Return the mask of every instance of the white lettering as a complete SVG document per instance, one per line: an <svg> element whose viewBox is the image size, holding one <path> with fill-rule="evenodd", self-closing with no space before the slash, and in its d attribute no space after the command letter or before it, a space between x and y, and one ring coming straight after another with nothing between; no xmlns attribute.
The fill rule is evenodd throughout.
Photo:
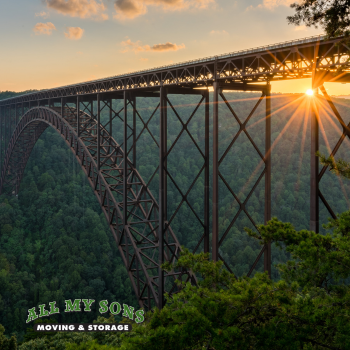
<svg viewBox="0 0 350 350"><path fill-rule="evenodd" d="M105 330L107 330L105 331L110 330L110 325L105 325Z"/></svg>
<svg viewBox="0 0 350 350"><path fill-rule="evenodd" d="M73 325L69 325L69 330L73 331L74 329L75 331L75 326Z"/></svg>
<svg viewBox="0 0 350 350"><path fill-rule="evenodd" d="M43 330L45 330L44 325L38 325L37 328L38 331Z"/></svg>
<svg viewBox="0 0 350 350"><path fill-rule="evenodd" d="M45 328L46 331L50 331L51 329L51 325L46 325Z"/></svg>
<svg viewBox="0 0 350 350"><path fill-rule="evenodd" d="M115 325L112 325L111 327L111 331L116 331L117 329Z"/></svg>
<svg viewBox="0 0 350 350"><path fill-rule="evenodd" d="M62 330L68 330L68 325L62 325Z"/></svg>
<svg viewBox="0 0 350 350"><path fill-rule="evenodd" d="M127 324L124 325L124 330L128 331L129 329L129 325Z"/></svg>
<svg viewBox="0 0 350 350"><path fill-rule="evenodd" d="M92 325L89 325L88 328L89 331L93 329Z"/></svg>

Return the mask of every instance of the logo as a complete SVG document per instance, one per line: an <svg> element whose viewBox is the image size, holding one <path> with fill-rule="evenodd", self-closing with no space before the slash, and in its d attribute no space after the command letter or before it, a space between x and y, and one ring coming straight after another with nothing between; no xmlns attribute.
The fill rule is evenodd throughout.
<svg viewBox="0 0 350 350"><path fill-rule="evenodd" d="M103 324L99 323L85 324L70 324L34 324L34 330L39 332L56 331L70 332L79 331L93 332L100 331L127 332L132 330L131 324L119 323L121 324ZM99 312L102 314L109 312L114 315L118 315L121 313L122 316L138 323L144 322L144 310L140 310L134 311L134 307L123 304L122 305L118 302L114 302L110 303L106 300L101 300L99 303ZM59 309L56 305L56 301L51 301L48 306L44 304L38 306L39 310L34 307L28 310L28 316L26 324L39 318L45 317L60 313ZM91 299L75 299L74 301L70 300L65 300L65 313L80 312L91 312L91 307L95 300Z"/></svg>

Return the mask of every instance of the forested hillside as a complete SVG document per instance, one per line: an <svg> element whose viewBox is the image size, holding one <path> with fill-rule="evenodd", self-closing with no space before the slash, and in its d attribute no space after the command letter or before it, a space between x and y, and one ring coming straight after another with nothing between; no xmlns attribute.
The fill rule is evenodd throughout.
<svg viewBox="0 0 350 350"><path fill-rule="evenodd" d="M29 160L18 197L10 198L1 197L0 212L0 323L5 326L8 335L15 331L20 339L25 329L27 309L54 300L61 302L65 299L82 298L117 300L137 306L127 275L96 199L74 157L58 135L48 128L37 143ZM272 215L294 224L296 229L309 228L309 215L310 129L307 108L310 100L303 95L287 95L275 94L272 99L272 136L273 140L272 163ZM190 118L200 97L172 96L168 97L182 120L169 108L168 115L168 162L168 217L171 221L171 226L182 244L191 249L195 247L204 230L187 203L181 203L183 198L178 189L185 195L205 162L199 150L204 151L204 105ZM243 202L262 172L261 158L245 133L241 133L220 164L220 172L238 198ZM150 181L150 188L158 200L158 176L157 171L158 157L159 111L152 114L158 103L157 99L140 99L136 100L138 111L152 134L145 129L138 139L136 166L146 182ZM241 211L235 225L228 231L219 251L237 276L246 274L261 249L259 243L244 232L243 227L254 227L246 214ZM320 189L337 214L349 208L348 197L350 185L326 173L322 179ZM219 152L221 157L239 129L239 125L225 104L220 102L219 112L220 148ZM331 150L341 134L326 104L322 102L320 109L322 129L320 136L321 152L327 153L327 141ZM239 206L233 195L220 179L220 238L238 212ZM249 135L261 153L265 153L264 126L265 101L262 102L246 126ZM242 124L259 98L253 93L224 93ZM264 202L264 176L246 204L247 211L256 224L263 224ZM204 175L202 171L186 198L199 219L203 220ZM61 314L59 321L91 321L97 318L96 312L74 315ZM349 101L338 99L337 106L346 123L350 122ZM121 122L117 117L113 123L113 136L121 144L123 132ZM273 264L287 260L286 253L273 249ZM182 122L186 123L190 119L187 131L176 141ZM344 142L338 154L348 160L346 149L350 144ZM321 222L326 222L329 214L321 202ZM143 129L143 122L137 117L137 136ZM103 110L102 119L105 124L109 115ZM121 102L113 105L115 111L121 110ZM277 270L273 268L273 278L278 279ZM262 261L255 269L262 270ZM193 142L191 136L198 143L198 149ZM178 188L172 183L171 177L176 181Z"/></svg>
<svg viewBox="0 0 350 350"><path fill-rule="evenodd" d="M27 327L25 323L29 308L56 300L63 311L65 299L86 298L101 300L121 301L138 307L126 271L117 250L116 246L97 201L83 173L78 167L75 159L59 135L53 130L48 129L37 143L28 163L19 196L8 200L3 197L0 206L0 322L6 329L6 333L16 332L19 339ZM93 305L91 313L71 314L63 313L56 319L60 322L92 322L99 314Z"/></svg>

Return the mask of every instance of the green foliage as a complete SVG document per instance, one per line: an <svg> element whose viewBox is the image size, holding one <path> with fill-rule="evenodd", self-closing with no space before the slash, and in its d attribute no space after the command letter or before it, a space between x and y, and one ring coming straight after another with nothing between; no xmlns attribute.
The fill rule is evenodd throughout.
<svg viewBox="0 0 350 350"><path fill-rule="evenodd" d="M62 314L51 316L57 322L91 322L99 315L98 304L100 300L120 301L136 307L137 305L127 273L119 255L117 247L104 216L85 176L61 138L52 130L47 130L35 146L27 166L18 197L0 198L0 323L4 325L8 334L16 333L18 339L22 340L26 329L32 325L25 323L30 308L36 307L38 312L38 306L56 300ZM96 300L92 307L92 312L64 314L64 299L88 298Z"/></svg>
<svg viewBox="0 0 350 350"><path fill-rule="evenodd" d="M16 336L12 336L11 338L8 338L4 335L5 329L0 323L0 350L17 350L17 341Z"/></svg>
<svg viewBox="0 0 350 350"><path fill-rule="evenodd" d="M145 325L135 328L135 336L124 339L125 349L165 349L169 350L196 349L260 349L319 349L323 348L336 349L350 349L350 287L347 281L350 276L350 211L341 214L339 219L330 221L326 228L333 231L324 236L306 230L296 231L290 223L282 223L275 218L266 225L259 226L259 235L247 228L248 235L261 240L262 244L273 242L286 247L292 259L285 264L280 264L282 279L277 282L270 280L266 274L257 274L251 279L243 277L237 279L223 268L222 262L215 263L209 260L206 254L193 255L186 250L175 266L193 270L200 276L198 286L183 283L180 292L168 299L166 306L160 311L156 310ZM169 270L173 267L167 263L164 267Z"/></svg>
<svg viewBox="0 0 350 350"><path fill-rule="evenodd" d="M308 27L313 26L321 26L329 37L345 36L348 37L350 33L349 28L350 27L349 12L350 2L347 0L304 0L294 3L290 6L296 10L295 15L287 17L289 23L292 24L299 25L304 22Z"/></svg>
<svg viewBox="0 0 350 350"><path fill-rule="evenodd" d="M334 159L334 157L327 157L317 152L317 155L320 159L321 164L325 166L329 167L330 171L338 176L340 176L344 178L350 179L350 163L342 159Z"/></svg>

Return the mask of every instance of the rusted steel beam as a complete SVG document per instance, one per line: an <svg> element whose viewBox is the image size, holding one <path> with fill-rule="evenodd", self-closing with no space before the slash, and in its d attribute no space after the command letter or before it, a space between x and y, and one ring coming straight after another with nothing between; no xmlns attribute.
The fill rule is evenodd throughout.
<svg viewBox="0 0 350 350"><path fill-rule="evenodd" d="M219 101L219 82L214 82L213 86L214 90L213 95L213 185L212 192L213 190L212 205L212 260L217 262L219 258L218 254L219 254L218 248L219 249L219 190L218 186L219 174L219 156L218 149L219 143L218 139L219 133L219 121L218 123L219 113L218 107Z"/></svg>
<svg viewBox="0 0 350 350"><path fill-rule="evenodd" d="M310 230L319 233L319 200L318 196L319 192L319 182L318 178L319 174L319 159L316 155L316 153L319 149L319 117L318 110L315 99L310 100L311 106L311 132L310 169ZM317 98L317 94L315 94L315 98Z"/></svg>
<svg viewBox="0 0 350 350"><path fill-rule="evenodd" d="M159 235L159 254L159 258L158 295L158 308L161 309L164 305L164 272L160 267L164 262L164 235L166 230L167 212L167 185L166 164L167 142L167 94L165 88L161 86L160 93L160 125L159 129L160 133L159 138Z"/></svg>
<svg viewBox="0 0 350 350"><path fill-rule="evenodd" d="M265 205L264 222L266 225L268 221L271 220L271 159L271 85L267 84L265 92L266 100L266 110L265 133L265 189ZM264 270L267 271L271 279L271 243L269 243L265 246L264 257Z"/></svg>

